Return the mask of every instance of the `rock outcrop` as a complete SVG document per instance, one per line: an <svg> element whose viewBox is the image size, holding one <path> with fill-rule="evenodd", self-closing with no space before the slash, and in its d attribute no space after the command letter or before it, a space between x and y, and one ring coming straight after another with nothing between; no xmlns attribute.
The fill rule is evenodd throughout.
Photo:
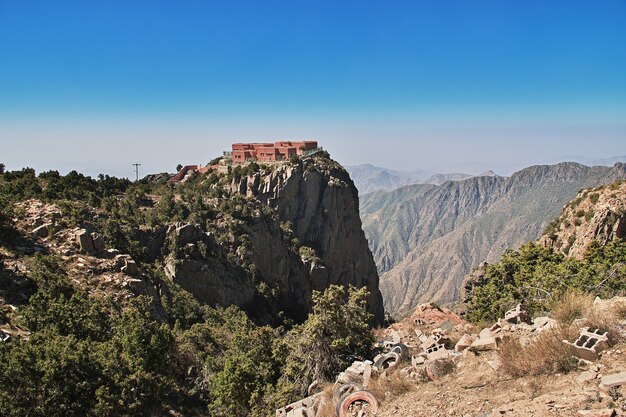
<svg viewBox="0 0 626 417"><path fill-rule="evenodd" d="M561 214L548 228L540 240L543 245L552 247L567 256L582 258L590 244L595 241L603 246L614 239L626 239L626 180L605 186L593 189L581 191L575 199L566 206Z"/></svg>
<svg viewBox="0 0 626 417"><path fill-rule="evenodd" d="M231 186L232 191L248 197L253 197L275 209L281 220L290 222L300 245L312 248L320 259L323 269L315 267L311 279L311 289L321 291L332 284L352 285L358 287L367 287L370 293L368 305L376 323L381 323L383 318L383 308L382 297L378 287L379 282L377 269L361 226L358 193L346 170L337 163L321 154L314 157L303 158L298 164L289 164L278 166L266 176L256 173L233 182ZM270 251L271 245L259 245L258 250ZM271 259L271 254L266 255L260 258ZM292 276L289 281L300 279ZM282 275L288 271L281 271Z"/></svg>

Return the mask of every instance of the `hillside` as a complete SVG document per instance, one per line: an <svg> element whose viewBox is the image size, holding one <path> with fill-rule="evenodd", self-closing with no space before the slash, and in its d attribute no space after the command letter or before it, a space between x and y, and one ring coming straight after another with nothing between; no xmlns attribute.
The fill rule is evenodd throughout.
<svg viewBox="0 0 626 417"><path fill-rule="evenodd" d="M613 240L626 238L626 182L619 181L609 185L581 191L574 200L567 204L560 216L549 225L540 241L544 246L553 247L562 254L578 258L582 257L594 240L602 246Z"/></svg>
<svg viewBox="0 0 626 417"><path fill-rule="evenodd" d="M377 192L361 197L361 214L364 229L381 277L381 287L386 309L396 316L406 314L421 302L452 302L458 300L460 286L465 274L482 261L495 261L505 249L518 246L527 241L539 239L543 229L554 219L565 204L575 197L579 190L613 182L626 177L626 164L617 164L613 167L588 167L575 163L563 163L551 166L533 166L518 172L509 177L478 177L456 182L448 182L441 185L412 185L389 192Z"/></svg>
<svg viewBox="0 0 626 417"><path fill-rule="evenodd" d="M164 178L151 177L135 183L102 175L96 180L71 171L66 177L54 171L37 174L31 169L0 173L0 408L11 416L162 415L269 415L278 405L302 394L313 380L333 372L349 355L372 349L369 326L382 323L383 311L376 269L361 227L357 192L346 171L323 152L278 164L237 166L221 173L187 176L183 184L171 187ZM320 329L319 315L333 311L340 326ZM320 343L342 342L319 351L309 350L312 338L321 337ZM324 367L312 368L308 361L325 362Z"/></svg>

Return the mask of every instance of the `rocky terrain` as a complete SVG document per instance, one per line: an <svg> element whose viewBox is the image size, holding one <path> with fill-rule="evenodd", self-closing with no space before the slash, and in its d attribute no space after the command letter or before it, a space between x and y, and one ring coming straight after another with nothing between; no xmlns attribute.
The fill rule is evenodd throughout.
<svg viewBox="0 0 626 417"><path fill-rule="evenodd" d="M592 242L596 242L603 245L613 240L626 238L626 181L619 182L593 189L581 191L574 200L567 205L559 217L551 223L540 241L543 245L552 247L567 256L572 256L578 258L582 257Z"/></svg>
<svg viewBox="0 0 626 417"><path fill-rule="evenodd" d="M625 297L606 300L596 299L587 309L601 313L609 330L594 330L598 335L591 348L576 346L587 330L584 317L569 325L549 317L530 318L520 306L492 325L481 329L467 323L449 310L426 304L419 306L410 317L380 332L382 353L370 361L356 362L339 375L334 385L320 391L323 387L311 386L312 396L277 411L278 416L389 416L456 416L460 417L527 416L578 416L609 417L626 415L626 364L624 338L626 334ZM551 361L568 363L568 368L540 368L544 361L554 365ZM533 347L546 353L533 354ZM528 369L515 369L521 365L528 364Z"/></svg>
<svg viewBox="0 0 626 417"><path fill-rule="evenodd" d="M357 192L346 171L334 161L320 155L306 158L296 164L287 163L270 169L222 177L223 184L216 184L222 197L199 194L203 212L212 219L206 223L189 221L135 227L129 231L141 253L142 259L133 259L130 253L120 253L114 242L106 240L99 222L110 214L100 209L91 209L77 225L71 227L64 221L61 207L36 200L28 200L17 204L16 209L22 214L16 224L20 233L36 238L41 251L61 256L71 270L77 270L77 280L92 280L91 291L103 285L127 288L137 293L158 295L159 282L146 267L152 265L163 271L165 276L189 292L200 302L207 305L236 305L250 312L262 322L274 322L279 311L297 322L303 322L311 308L313 290L322 291L332 284L367 288L373 323L382 323L383 309L376 268L361 227ZM160 206L163 197L153 195L146 198L140 211ZM194 185L184 184L180 188L185 192ZM205 178L197 177L194 182L201 183Z"/></svg>
<svg viewBox="0 0 626 417"><path fill-rule="evenodd" d="M495 262L505 249L518 246L527 241L538 239L549 222L557 216L562 207L582 189L609 183L626 177L626 164L617 164L613 167L588 167L574 163L563 163L558 165L529 167L509 177L478 177L439 185L412 185L390 192L375 192L361 197L361 214L364 229L381 277L381 287L386 309L396 316L406 315L421 302L454 302L458 300L463 277L474 267L484 261Z"/></svg>

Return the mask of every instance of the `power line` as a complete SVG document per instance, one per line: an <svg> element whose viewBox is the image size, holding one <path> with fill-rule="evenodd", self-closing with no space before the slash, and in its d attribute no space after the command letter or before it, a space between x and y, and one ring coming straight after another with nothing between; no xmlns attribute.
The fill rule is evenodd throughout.
<svg viewBox="0 0 626 417"><path fill-rule="evenodd" d="M136 177L136 183L138 180L139 171L139 167L141 164L139 163L135 163L131 165L134 165L135 169Z"/></svg>

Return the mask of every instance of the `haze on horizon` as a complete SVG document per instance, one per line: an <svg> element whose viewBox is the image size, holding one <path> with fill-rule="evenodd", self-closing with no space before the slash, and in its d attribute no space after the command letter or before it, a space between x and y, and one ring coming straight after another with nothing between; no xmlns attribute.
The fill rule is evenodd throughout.
<svg viewBox="0 0 626 417"><path fill-rule="evenodd" d="M142 163L141 174L174 170L177 163L206 163L236 141L271 141L281 139L315 139L345 166L369 163L399 170L426 169L440 172L493 170L504 175L527 165L585 158L590 160L626 154L626 0L608 0L597 4L582 1L526 2L473 1L359 2L213 2L189 1L182 5L161 1L59 2L0 0L0 161L10 169L32 166L39 171L51 169L132 177L134 161Z"/></svg>

